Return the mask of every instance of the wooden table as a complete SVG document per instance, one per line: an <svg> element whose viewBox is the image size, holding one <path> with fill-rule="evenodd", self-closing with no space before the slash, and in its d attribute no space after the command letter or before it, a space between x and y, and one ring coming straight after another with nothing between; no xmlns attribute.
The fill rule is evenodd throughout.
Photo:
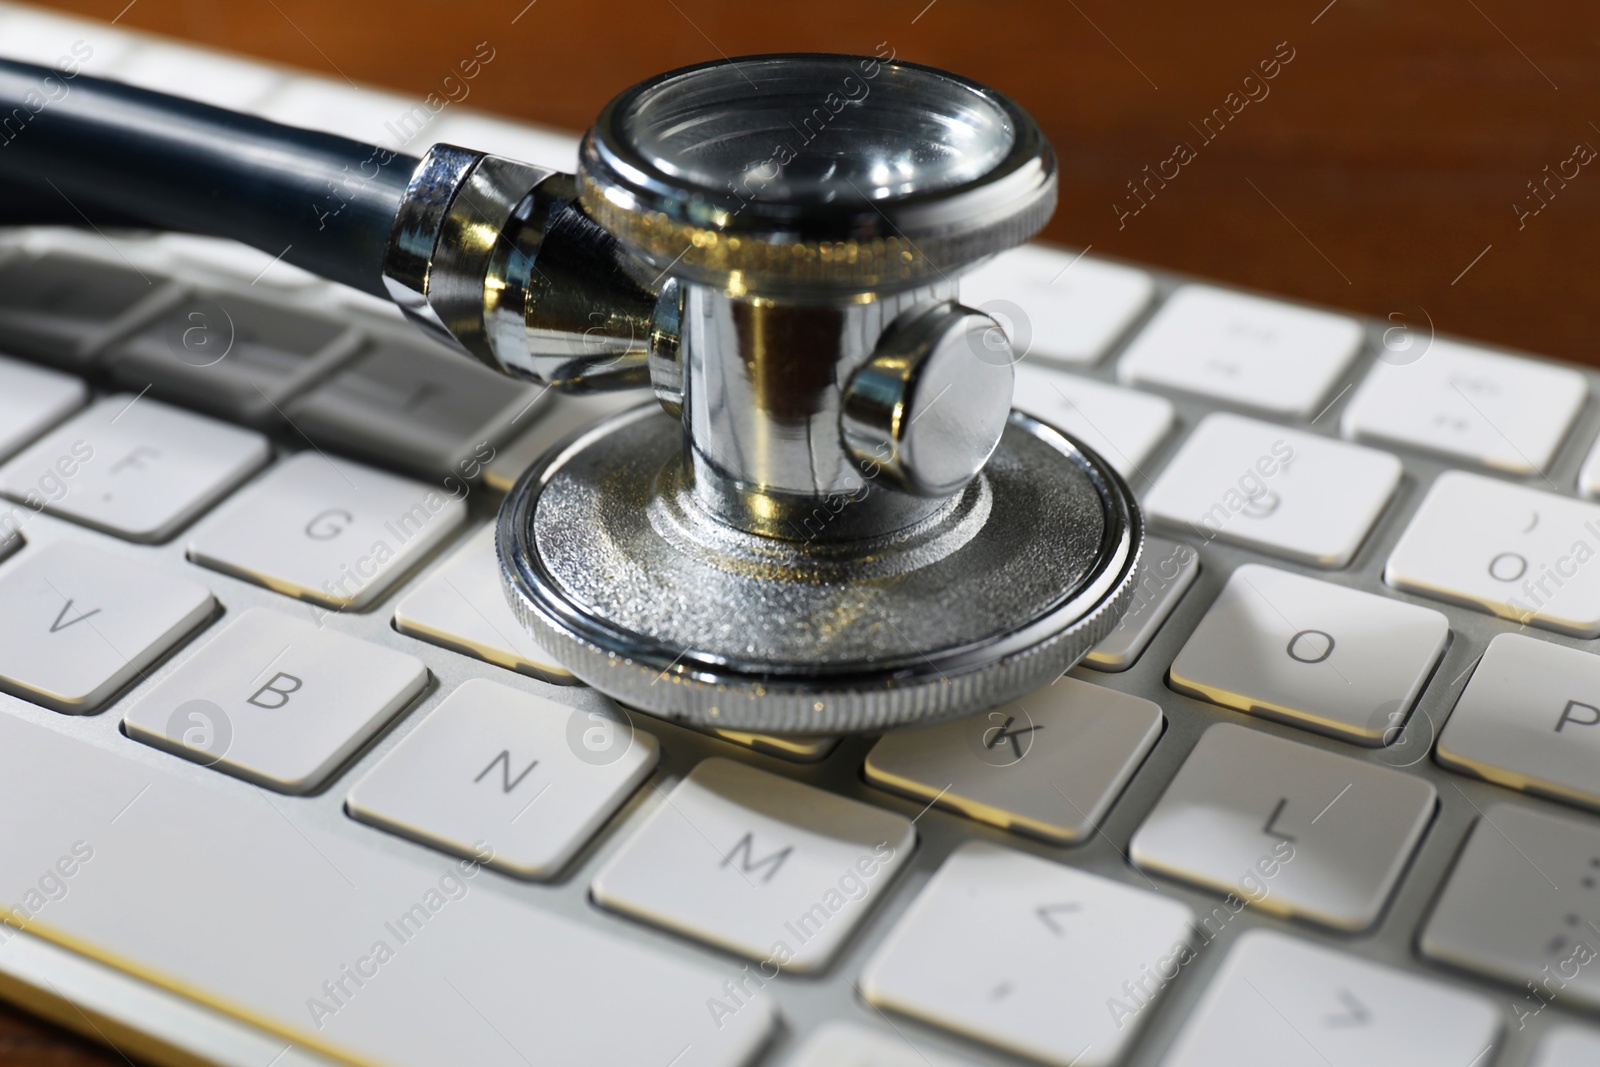
<svg viewBox="0 0 1600 1067"><path fill-rule="evenodd" d="M145 29L420 94L433 90L484 41L496 56L471 84L470 104L579 130L614 92L661 69L726 55L801 50L880 52L958 70L1012 94L1037 117L1062 156L1062 203L1045 237L1106 255L1170 268L1506 345L1595 365L1597 236L1600 232L1600 167L1577 162L1600 149L1600 5L1590 0L1550 0L1535 6L1500 0L1239 0L1224 5L1171 0L814 0L798 5L721 0L145 0L57 0L53 6ZM123 1064L122 1056L47 1037L20 1016L0 1017L0 1064Z"/></svg>

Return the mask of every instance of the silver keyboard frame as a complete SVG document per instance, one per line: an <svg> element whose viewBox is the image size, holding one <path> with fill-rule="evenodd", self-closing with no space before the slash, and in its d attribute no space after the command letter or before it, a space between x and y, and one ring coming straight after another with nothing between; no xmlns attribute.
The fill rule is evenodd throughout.
<svg viewBox="0 0 1600 1067"><path fill-rule="evenodd" d="M1155 529L1201 547L1200 576L1133 667L1121 674L1074 668L1073 676L1157 702L1167 714L1165 732L1094 838L1080 847L1049 845L867 786L861 774L870 739L849 738L817 765L784 760L636 714L635 721L662 741L662 762L650 782L667 788L706 756L723 756L917 818L919 843L907 869L834 963L816 976L784 976L767 986L785 1021L759 1064L781 1064L821 1023L844 1018L978 1064L1030 1063L871 1007L854 988L865 964L952 848L977 837L1167 895L1203 913L1220 904L1220 897L1153 874L1147 878L1124 859L1129 841L1203 731L1214 722L1233 722L1351 758L1391 764L1394 756L1221 708L1176 693L1165 685L1166 670L1237 564L1257 562L1433 608L1449 617L1452 639L1406 728L1409 754L1426 739L1431 753L1407 770L1435 783L1441 805L1388 907L1373 930L1352 937L1244 910L1165 991L1123 1062L1138 1067L1159 1063L1237 936L1262 925L1486 995L1501 1006L1504 1028L1499 1053L1476 1067L1527 1065L1539 1036L1557 1023L1587 1021L1560 999L1520 1032L1508 1006L1521 1000L1520 991L1422 961L1414 947L1433 901L1479 811L1498 801L1522 804L1573 817L1576 810L1443 770L1432 761L1431 746L1490 638L1519 627L1473 610L1399 592L1381 581L1384 562L1435 475L1459 465L1396 447L1406 467L1403 482L1349 568L1325 571L1215 542L1201 546L1191 532ZM41 514L30 521L24 536L32 543L67 535L207 583L226 611L105 710L82 718L30 706L28 717L69 736L257 803L254 787L132 741L119 731L120 718L130 701L215 634L222 620L254 605L316 614L333 629L420 657L434 674L425 693L320 793L309 797L272 796L278 807L378 848L429 856L429 849L352 820L342 810L347 789L397 744L449 693L470 678L487 677L571 706L591 706L602 699L590 689L550 685L400 634L390 625L395 602L492 516L498 497L483 487L472 493L470 524L365 614L331 614L185 560L186 530L165 546L140 546ZM241 1067L326 1062L283 1052L285 1042L24 933L0 953L0 995L83 1033L160 1063L212 1062ZM525 883L487 872L482 887L732 977L746 961L690 940L601 910L588 899L588 882L659 800L648 786L636 794L554 883ZM1600 430L1600 372L1580 367L1591 393L1548 474L1565 495L1576 496L1577 472ZM1142 468L1154 477L1204 414L1225 409L1263 418L1252 410L1143 386L1175 403L1178 424ZM1193 279L1132 264L1156 278L1157 296L1096 365L1061 369L1113 384L1121 350L1174 288ZM1328 395L1361 381L1380 349L1387 320L1366 317L1363 353ZM1335 438L1347 392L1313 423L1282 423ZM1594 643L1529 629L1542 639L1586 650ZM1150 485L1137 473L1130 479L1141 497ZM392 330L394 321L372 316L372 327ZM327 311L320 300L299 306Z"/></svg>

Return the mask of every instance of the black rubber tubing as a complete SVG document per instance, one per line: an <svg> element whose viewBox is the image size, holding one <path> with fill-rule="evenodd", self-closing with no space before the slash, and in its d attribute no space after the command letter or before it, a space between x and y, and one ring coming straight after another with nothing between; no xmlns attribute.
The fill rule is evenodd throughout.
<svg viewBox="0 0 1600 1067"><path fill-rule="evenodd" d="M0 60L0 224L43 223L102 226L134 225L235 239L331 280L386 298L381 272L393 221L417 160L382 148L52 67Z"/></svg>

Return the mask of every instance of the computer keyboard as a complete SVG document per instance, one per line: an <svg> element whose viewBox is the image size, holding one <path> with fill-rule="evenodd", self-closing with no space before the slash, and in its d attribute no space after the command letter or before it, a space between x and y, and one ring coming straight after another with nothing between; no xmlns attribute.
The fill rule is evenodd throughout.
<svg viewBox="0 0 1600 1067"><path fill-rule="evenodd" d="M0 992L153 1063L279 1064L953 1067L960 1064L1579 1067L1600 1056L1600 658L1600 454L1596 372L1035 244L1001 256L962 281L964 299L1003 320L1021 350L1015 403L1099 449L1136 489L1153 528L1135 603L1116 632L1057 684L1002 709L877 739L700 733L615 706L581 684L522 631L499 594L491 521L500 496L544 448L641 395L568 398L501 378L425 340L384 303L314 278L265 253L186 235L34 229L0 232L0 895ZM85 70L382 143L415 100L0 3L0 52L47 63L87 41ZM449 105L419 135L570 169L577 139Z"/></svg>

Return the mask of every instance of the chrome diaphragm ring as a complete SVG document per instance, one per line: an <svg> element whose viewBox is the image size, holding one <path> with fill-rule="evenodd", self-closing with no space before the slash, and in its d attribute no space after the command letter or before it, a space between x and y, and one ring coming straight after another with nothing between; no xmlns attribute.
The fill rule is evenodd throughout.
<svg viewBox="0 0 1600 1067"><path fill-rule="evenodd" d="M1015 411L984 475L945 511L901 532L858 545L821 539L757 537L696 513L675 450L681 426L649 405L616 416L548 452L513 488L501 510L496 540L508 603L532 637L578 677L625 705L690 725L776 733L868 732L965 715L1007 702L1051 683L1110 632L1133 594L1143 541L1142 520L1128 486L1102 458L1046 424Z"/></svg>

